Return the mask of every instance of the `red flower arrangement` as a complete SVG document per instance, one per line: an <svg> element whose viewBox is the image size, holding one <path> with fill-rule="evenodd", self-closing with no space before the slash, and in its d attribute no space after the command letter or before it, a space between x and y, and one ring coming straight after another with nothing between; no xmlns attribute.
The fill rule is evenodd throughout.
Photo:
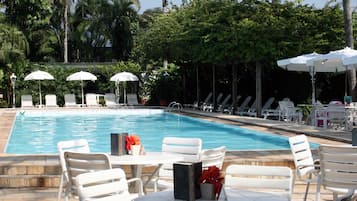
<svg viewBox="0 0 357 201"><path fill-rule="evenodd" d="M131 150L131 145L140 145L140 137L134 134L130 134L132 135L126 136L126 150L129 151Z"/></svg>
<svg viewBox="0 0 357 201"><path fill-rule="evenodd" d="M207 168L209 169L204 169L199 180L199 183L206 183L213 184L215 188L215 191L217 198L221 192L222 184L224 177L222 176L219 168L215 166L211 166Z"/></svg>

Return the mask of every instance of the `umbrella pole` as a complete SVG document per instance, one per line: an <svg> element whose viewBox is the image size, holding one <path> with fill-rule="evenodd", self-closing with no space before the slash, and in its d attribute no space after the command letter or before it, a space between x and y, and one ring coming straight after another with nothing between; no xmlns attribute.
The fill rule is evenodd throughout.
<svg viewBox="0 0 357 201"><path fill-rule="evenodd" d="M84 105L84 98L83 85L83 80L81 80L81 85L82 99L82 108Z"/></svg>
<svg viewBox="0 0 357 201"><path fill-rule="evenodd" d="M313 67L312 69L310 69L311 82L312 88L312 105L315 105L316 103L316 99L315 95L316 97L315 90L315 71Z"/></svg>
<svg viewBox="0 0 357 201"><path fill-rule="evenodd" d="M126 104L126 86L124 86L124 104Z"/></svg>
<svg viewBox="0 0 357 201"><path fill-rule="evenodd" d="M39 107L42 108L42 100L41 87L41 80L39 80L39 93L40 101L39 99L40 104Z"/></svg>

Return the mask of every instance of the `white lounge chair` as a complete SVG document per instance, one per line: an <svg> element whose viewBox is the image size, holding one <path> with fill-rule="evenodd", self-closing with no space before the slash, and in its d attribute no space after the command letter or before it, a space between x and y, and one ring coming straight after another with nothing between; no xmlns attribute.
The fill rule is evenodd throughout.
<svg viewBox="0 0 357 201"><path fill-rule="evenodd" d="M202 110L205 111L213 112L211 111L213 111L215 106L213 102L207 102L202 106ZM223 93L219 93L216 99L216 100L215 104L218 105L221 103L222 102L220 102L223 96Z"/></svg>
<svg viewBox="0 0 357 201"><path fill-rule="evenodd" d="M238 114L246 110L247 110L248 106L249 103L252 98L251 96L247 96L241 104L236 110L234 113L234 114Z"/></svg>
<svg viewBox="0 0 357 201"><path fill-rule="evenodd" d="M47 94L45 97L45 106L48 107L58 107L57 102L57 96L53 94Z"/></svg>
<svg viewBox="0 0 357 201"><path fill-rule="evenodd" d="M304 135L298 135L289 138L289 142L292 154L294 159L295 169L296 174L295 174L299 180L305 182L306 184L306 188L304 197L304 201L307 199L310 184L317 181L317 176L319 172L319 170L318 165L315 164L319 163L313 159L312 153L310 147L310 145L306 136Z"/></svg>
<svg viewBox="0 0 357 201"><path fill-rule="evenodd" d="M63 189L63 186L66 182L66 186L68 183L67 179L68 177L66 164L64 154L65 151L69 151L83 153L88 153L90 152L90 148L87 140L83 139L77 139L79 140L75 140L61 141L57 143L57 147L59 155L60 162L62 171L61 175L60 180L58 195L58 201L60 201Z"/></svg>
<svg viewBox="0 0 357 201"><path fill-rule="evenodd" d="M111 93L106 93L104 96L105 103L107 107L115 107L120 105L116 103L116 99L115 94Z"/></svg>
<svg viewBox="0 0 357 201"><path fill-rule="evenodd" d="M225 146L221 146L216 148L210 149L205 149L201 151L200 155L200 159L202 163L202 168L207 168L210 166L215 166L219 168L220 169L222 169L226 151L226 147Z"/></svg>
<svg viewBox="0 0 357 201"><path fill-rule="evenodd" d="M32 97L32 95L22 95L21 98L21 107L23 108L27 108L31 107L32 108L34 107Z"/></svg>
<svg viewBox="0 0 357 201"><path fill-rule="evenodd" d="M92 93L87 93L85 97L86 97L86 106L89 107L99 107L100 105L98 103L97 99L97 95Z"/></svg>
<svg viewBox="0 0 357 201"><path fill-rule="evenodd" d="M211 91L207 96L204 101L199 104L200 111L201 110L205 109L203 108L205 107L211 103L213 101L211 101L213 93Z"/></svg>
<svg viewBox="0 0 357 201"><path fill-rule="evenodd" d="M80 106L80 105L76 103L76 99L74 94L65 94L64 97L65 102L64 106L67 107L76 107Z"/></svg>
<svg viewBox="0 0 357 201"><path fill-rule="evenodd" d="M264 117L264 114L271 109L271 105L272 105L275 99L274 97L270 97L264 104L261 109L261 112ZM257 115L256 108L256 104L255 107L252 107L247 111L246 115L254 117L258 116Z"/></svg>
<svg viewBox="0 0 357 201"><path fill-rule="evenodd" d="M125 173L121 168L117 168L115 169L110 169L91 172L80 174L76 177L76 185L80 201L89 201L87 200L96 201L102 201L117 200L130 201L143 195L143 191L142 182L140 178L134 178L127 180ZM129 193L129 189L128 184L133 182L140 183L140 188L138 193Z"/></svg>
<svg viewBox="0 0 357 201"><path fill-rule="evenodd" d="M238 165L234 164L227 167L225 173L225 189L238 189L246 192L250 192L249 194L254 197L258 199L258 197L265 197L275 201L290 201L292 196L293 188L293 175L292 171L289 167L277 166L265 166L243 165ZM258 200L265 200L263 198ZM253 197L252 200L256 200ZM257 196L253 196L254 194Z"/></svg>
<svg viewBox="0 0 357 201"><path fill-rule="evenodd" d="M128 95L127 93L127 104L130 105L139 105L137 97L137 94L133 94L129 93Z"/></svg>

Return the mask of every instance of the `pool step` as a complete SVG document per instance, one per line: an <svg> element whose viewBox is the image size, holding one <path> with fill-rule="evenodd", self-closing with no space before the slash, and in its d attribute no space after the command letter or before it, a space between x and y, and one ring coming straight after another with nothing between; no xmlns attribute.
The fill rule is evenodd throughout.
<svg viewBox="0 0 357 201"><path fill-rule="evenodd" d="M58 155L40 155L36 156L30 155L16 155L12 156L0 156L0 188L12 188L35 187L58 187L60 177L60 173L61 169L59 165Z"/></svg>

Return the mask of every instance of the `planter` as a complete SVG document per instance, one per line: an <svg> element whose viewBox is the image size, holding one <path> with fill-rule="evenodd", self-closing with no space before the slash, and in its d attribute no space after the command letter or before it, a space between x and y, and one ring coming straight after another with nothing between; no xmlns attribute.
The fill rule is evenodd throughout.
<svg viewBox="0 0 357 201"><path fill-rule="evenodd" d="M207 183L201 183L200 185L201 195L201 199L206 200L216 200L215 186L213 184Z"/></svg>
<svg viewBox="0 0 357 201"><path fill-rule="evenodd" d="M131 155L140 155L141 147L141 145L131 145Z"/></svg>

